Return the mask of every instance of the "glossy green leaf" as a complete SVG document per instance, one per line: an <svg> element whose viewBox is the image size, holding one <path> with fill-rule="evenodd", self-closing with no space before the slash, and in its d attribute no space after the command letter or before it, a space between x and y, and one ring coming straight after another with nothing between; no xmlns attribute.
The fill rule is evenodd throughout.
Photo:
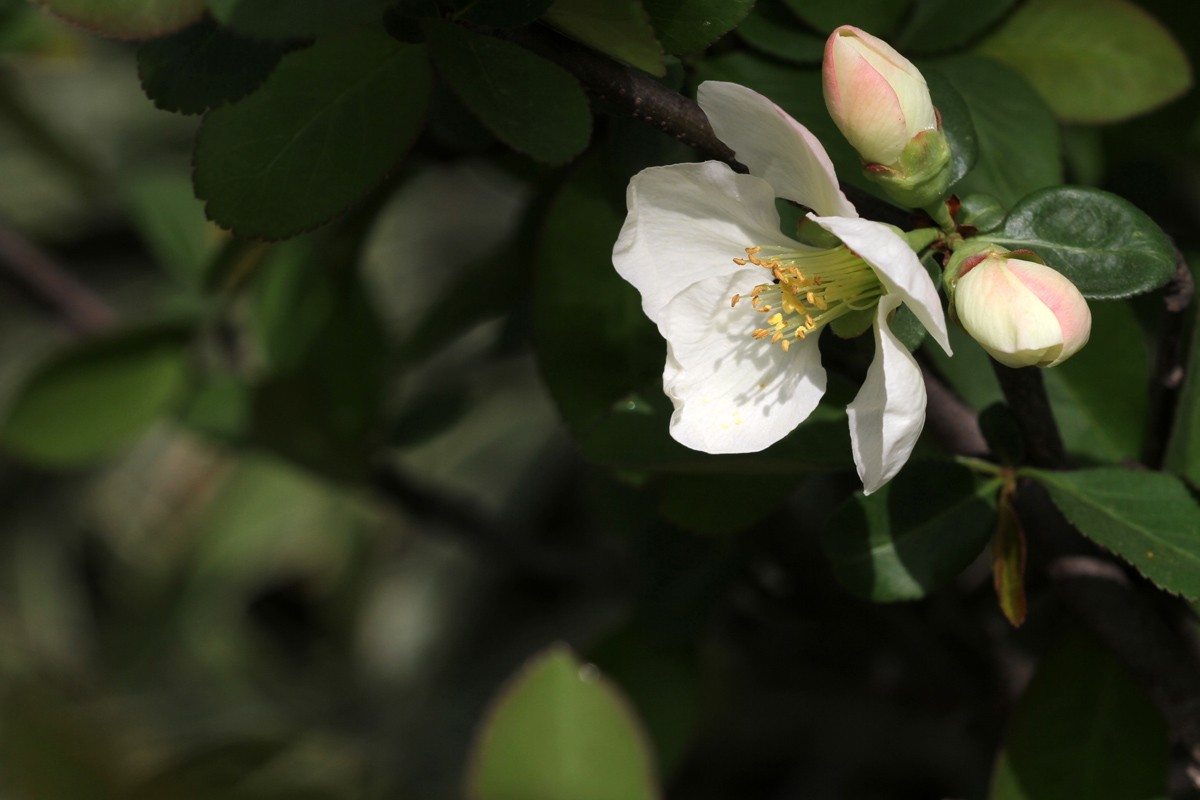
<svg viewBox="0 0 1200 800"><path fill-rule="evenodd" d="M1191 85L1191 70L1186 55L1169 31L1141 8L1127 0L1027 0L977 48L980 52L1005 63L1023 75L1039 92L1062 121L1096 123L1123 120L1153 109L1183 94Z"/></svg>
<svg viewBox="0 0 1200 800"><path fill-rule="evenodd" d="M378 23L392 0L207 0L209 10L218 21L238 32L255 38L276 40L320 37L343 32L368 23Z"/></svg>
<svg viewBox="0 0 1200 800"><path fill-rule="evenodd" d="M534 657L498 694L481 725L470 758L468 797L477 800L648 800L660 797L647 737L624 696L593 667L581 663L566 646L554 646Z"/></svg>
<svg viewBox="0 0 1200 800"><path fill-rule="evenodd" d="M1061 365L1043 372L1046 388L1065 444L1069 452L1112 463L1125 459L1135 460L1140 457L1144 433L1143 424L1133 422L1144 420L1148 410L1148 400L1145 391L1113 391L1113 385L1141 387L1147 385L1149 368L1141 330L1129 304L1120 302L1094 302L1090 304L1093 317L1091 338L1085 347Z"/></svg>
<svg viewBox="0 0 1200 800"><path fill-rule="evenodd" d="M1049 109L1033 89L1017 74L999 63L976 56L957 56L922 64L922 70L936 71L955 88L969 110L977 140L978 158L974 167L955 187L956 194L981 192L997 197L1005 206L1011 206L1032 191L1062 183L1061 145L1058 124Z"/></svg>
<svg viewBox="0 0 1200 800"><path fill-rule="evenodd" d="M57 15L101 35L125 39L141 39L159 36L179 30L200 19L205 9L204 0L36 0Z"/></svg>
<svg viewBox="0 0 1200 800"><path fill-rule="evenodd" d="M827 34L840 25L851 24L882 38L888 38L904 18L914 0L840 0L836 2L814 2L810 0L784 0L800 19L819 31Z"/></svg>
<svg viewBox="0 0 1200 800"><path fill-rule="evenodd" d="M1017 0L915 0L912 13L897 35L892 38L892 44L903 51L924 54L940 53L959 49L991 31L997 23L1012 7Z"/></svg>
<svg viewBox="0 0 1200 800"><path fill-rule="evenodd" d="M330 39L285 57L264 85L246 98L207 113L197 136L194 179L197 195L207 201L207 212L213 220L244 235L272 238L287 237L326 222L379 182L395 166L422 129L430 79L423 46L399 44L381 33L369 31L355 35Z"/></svg>
<svg viewBox="0 0 1200 800"><path fill-rule="evenodd" d="M185 340L179 328L158 327L119 333L70 348L44 363L25 383L0 424L0 446L12 454L37 463L58 467L83 463L110 452L128 443L157 419L169 412L181 398L186 383Z"/></svg>
<svg viewBox="0 0 1200 800"><path fill-rule="evenodd" d="M738 25L755 5L754 0L641 0L659 40L666 52L674 54L687 54L704 48Z"/></svg>
<svg viewBox="0 0 1200 800"><path fill-rule="evenodd" d="M932 100L939 113L943 132L950 146L952 162L950 184L952 188L974 168L979 156L979 142L970 108L953 84L935 70L930 70L926 77Z"/></svg>
<svg viewBox="0 0 1200 800"><path fill-rule="evenodd" d="M242 97L262 84L285 53L282 47L241 37L218 25L207 17L172 35L143 43L138 50L138 70L143 90L161 109L193 115Z"/></svg>
<svg viewBox="0 0 1200 800"><path fill-rule="evenodd" d="M1126 800L1165 796L1168 749L1165 725L1148 698L1111 654L1089 635L1073 631L1046 656L1015 707L992 780L990 800Z"/></svg>
<svg viewBox="0 0 1200 800"><path fill-rule="evenodd" d="M1063 514L1081 533L1131 563L1145 576L1164 589L1193 599L1200 598L1200 507L1181 481L1165 473L1107 468L1065 472L1027 470L1026 474L1044 485Z"/></svg>
<svg viewBox="0 0 1200 800"><path fill-rule="evenodd" d="M663 47L656 38L654 29L640 0L556 0L543 17L544 21L592 48L654 75L661 76L667 74L663 58Z"/></svg>
<svg viewBox="0 0 1200 800"><path fill-rule="evenodd" d="M825 40L805 27L788 8L784 6L782 0L759 0L752 11L737 28L737 36L751 46L770 55L799 64L812 65L820 64L823 58Z"/></svg>
<svg viewBox="0 0 1200 800"><path fill-rule="evenodd" d="M190 177L183 168L176 170L150 168L127 173L120 192L138 232L160 266L182 284L191 287L201 286L208 267L223 236L205 217L202 204L194 196Z"/></svg>
<svg viewBox="0 0 1200 800"><path fill-rule="evenodd" d="M1095 189L1059 186L1040 191L1025 198L1013 208L1000 229L980 237L1008 248L1032 250L1048 264L1072 280L1085 297L1092 299L1115 299L1142 293L1164 285L1175 273L1175 251L1169 239L1151 218L1127 201L1115 195Z"/></svg>
<svg viewBox="0 0 1200 800"><path fill-rule="evenodd" d="M983 551L993 531L993 516L990 497L996 493L997 481L979 482L970 470L954 464L935 462L911 462L894 480L870 496L857 493L832 515L821 542L840 583L855 594L879 602L918 599L939 587L970 564Z"/></svg>
<svg viewBox="0 0 1200 800"><path fill-rule="evenodd" d="M458 0L457 5L460 9L455 19L477 25L502 28L515 28L533 22L549 8L554 0Z"/></svg>
<svg viewBox="0 0 1200 800"><path fill-rule="evenodd" d="M429 21L425 27L433 60L440 75L462 101L494 135L515 149L543 162L558 164L569 161L586 147L591 133L591 117L587 98L575 78L560 67L514 44L447 23Z"/></svg>

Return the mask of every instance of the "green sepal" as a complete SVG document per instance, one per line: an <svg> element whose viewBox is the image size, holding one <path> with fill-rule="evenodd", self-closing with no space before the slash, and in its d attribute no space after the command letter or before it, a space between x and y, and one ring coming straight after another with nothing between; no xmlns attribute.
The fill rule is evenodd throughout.
<svg viewBox="0 0 1200 800"><path fill-rule="evenodd" d="M869 330L875 319L875 308L871 308L850 312L830 322L830 327L834 334L843 339L848 339L857 337Z"/></svg>
<svg viewBox="0 0 1200 800"><path fill-rule="evenodd" d="M841 241L833 234L805 215L799 219L796 226L795 239L803 244L822 249L831 249L841 246Z"/></svg>
<svg viewBox="0 0 1200 800"><path fill-rule="evenodd" d="M930 130L919 133L911 139L895 165L864 165L864 176L879 185L892 200L905 207L923 208L943 199L953 178L953 160L948 140L941 130Z"/></svg>
<svg viewBox="0 0 1200 800"><path fill-rule="evenodd" d="M1007 214L1007 210L997 198L985 193L971 193L960 198L958 211L954 217L956 223L961 227L970 227L981 233L994 230L1002 224Z"/></svg>

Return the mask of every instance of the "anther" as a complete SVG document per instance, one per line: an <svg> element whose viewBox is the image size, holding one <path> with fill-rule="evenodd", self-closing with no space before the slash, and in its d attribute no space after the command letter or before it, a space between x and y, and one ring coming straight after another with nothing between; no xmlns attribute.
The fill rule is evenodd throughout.
<svg viewBox="0 0 1200 800"><path fill-rule="evenodd" d="M741 298L741 294L734 294L731 299L731 307L736 307L736 306Z"/></svg>

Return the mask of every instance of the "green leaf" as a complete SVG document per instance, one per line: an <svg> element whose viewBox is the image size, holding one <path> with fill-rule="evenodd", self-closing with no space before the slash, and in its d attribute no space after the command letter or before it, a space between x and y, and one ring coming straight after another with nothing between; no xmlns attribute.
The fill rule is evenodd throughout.
<svg viewBox="0 0 1200 800"><path fill-rule="evenodd" d="M440 75L462 101L494 135L515 149L543 162L556 164L568 161L586 148L591 132L591 117L587 99L576 79L560 67L516 45L448 23L429 21L425 26L433 60Z"/></svg>
<svg viewBox="0 0 1200 800"><path fill-rule="evenodd" d="M1039 191L1024 198L1012 210L999 230L978 237L980 241L994 242L1010 249L1031 249L1049 265L1067 277L1090 299L1117 299L1149 291L1165 284L1175 273L1175 253L1171 242L1154 221L1123 198L1096 189L1060 186Z"/></svg>
<svg viewBox="0 0 1200 800"><path fill-rule="evenodd" d="M285 57L265 84L246 99L208 112L197 136L194 181L197 195L207 201L207 212L214 221L243 235L283 238L324 223L378 183L402 157L421 130L429 88L429 73L423 46L403 45L374 30L355 35L330 39Z"/></svg>
<svg viewBox="0 0 1200 800"><path fill-rule="evenodd" d="M190 176L182 169L147 168L125 174L121 189L122 198L139 233L160 266L185 286L198 288L202 285L207 269L223 234L205 218L202 204L194 197Z"/></svg>
<svg viewBox="0 0 1200 800"><path fill-rule="evenodd" d="M1002 612L1011 625L1018 627L1024 622L1027 614L1027 599L1024 580L1027 553L1025 537L1011 497L1011 488L1005 487L1000 493L997 504L996 527L992 542L993 566L993 582Z"/></svg>
<svg viewBox="0 0 1200 800"><path fill-rule="evenodd" d="M36 0L57 15L101 35L124 39L139 39L156 37L179 30L200 19L204 12L204 0Z"/></svg>
<svg viewBox="0 0 1200 800"><path fill-rule="evenodd" d="M822 63L825 39L814 34L800 23L792 12L783 5L782 0L759 0L753 10L737 28L738 37L758 50L781 59L804 65L813 65Z"/></svg>
<svg viewBox="0 0 1200 800"><path fill-rule="evenodd" d="M186 383L185 339L179 328L164 326L123 332L85 343L62 352L38 368L21 389L0 425L0 446L18 456L47 466L62 467L84 463L125 445L179 402Z"/></svg>
<svg viewBox="0 0 1200 800"><path fill-rule="evenodd" d="M660 797L647 738L624 696L593 667L581 663L567 647L559 645L534 657L497 695L480 728L470 758L468 797L474 800L649 800Z"/></svg>
<svg viewBox="0 0 1200 800"><path fill-rule="evenodd" d="M952 188L974 168L979 156L979 145L970 108L954 86L936 70L929 70L925 75L932 99L941 119L942 130L950 146L952 163L950 183Z"/></svg>
<svg viewBox="0 0 1200 800"><path fill-rule="evenodd" d="M1017 74L999 63L976 56L964 55L921 64L923 72L937 72L956 89L969 110L977 140L978 159L973 169L954 187L957 194L981 192L997 197L1005 206L1010 206L1032 191L1062 183L1061 146L1058 125L1049 109L1032 88Z"/></svg>
<svg viewBox="0 0 1200 800"><path fill-rule="evenodd" d="M1007 13L1016 0L916 0L910 18L897 36L893 37L892 44L902 51L923 54L940 53L959 49L992 29L997 21Z"/></svg>
<svg viewBox="0 0 1200 800"><path fill-rule="evenodd" d="M242 97L263 83L284 54L282 47L241 37L205 18L195 24L172 35L144 43L137 49L138 70L143 90L159 108L186 114L196 114Z"/></svg>
<svg viewBox="0 0 1200 800"><path fill-rule="evenodd" d="M992 782L990 800L1065 800L1072 797L1093 800L1124 800L1165 796L1168 748L1166 726L1144 693L1109 652L1089 636L1076 632L1067 635L1052 652L1045 656L1013 712Z"/></svg>
<svg viewBox="0 0 1200 800"><path fill-rule="evenodd" d="M1149 368L1141 330L1130 306L1121 302L1091 303L1093 317L1091 338L1085 347L1061 365L1043 371L1046 387L1067 451L1110 463L1140 457L1144 432L1141 422L1147 417L1148 401L1145 391L1112 391L1114 385L1143 387L1147 385Z"/></svg>
<svg viewBox="0 0 1200 800"><path fill-rule="evenodd" d="M681 55L700 50L737 26L755 6L755 0L642 0L646 12L662 46L668 53Z"/></svg>
<svg viewBox="0 0 1200 800"><path fill-rule="evenodd" d="M1022 472L1043 484L1065 517L1084 535L1131 563L1145 576L1164 589L1193 599L1200 598L1200 507L1179 479L1164 473L1106 468L1066 472L1053 472L1029 469Z"/></svg>
<svg viewBox="0 0 1200 800"><path fill-rule="evenodd" d="M458 0L457 6L461 9L455 18L476 25L501 28L514 28L529 24L539 18L552 4L553 0Z"/></svg>
<svg viewBox="0 0 1200 800"><path fill-rule="evenodd" d="M813 2L809 0L784 0L799 18L812 27L826 35L841 25L848 24L864 29L881 38L888 38L909 10L913 0L839 0L835 2Z"/></svg>
<svg viewBox="0 0 1200 800"><path fill-rule="evenodd" d="M977 48L980 52L1005 63L1023 75L1038 91L1060 119L1070 122L1094 123L1118 121L1144 113L1182 95L1193 83L1187 56L1168 30L1143 10L1126 0L1027 0Z"/></svg>
<svg viewBox="0 0 1200 800"><path fill-rule="evenodd" d="M209 11L221 23L246 36L276 40L320 37L344 32L368 23L378 23L392 0L207 0Z"/></svg>
<svg viewBox="0 0 1200 800"><path fill-rule="evenodd" d="M869 497L858 492L832 515L821 541L840 583L855 594L880 603L921 598L959 573L982 552L992 533L993 516L990 499L999 485L997 481L979 482L970 470L954 463L920 462L910 463L894 480Z"/></svg>
<svg viewBox="0 0 1200 800"><path fill-rule="evenodd" d="M556 0L543 17L544 21L585 44L653 75L661 76L666 74L662 46L659 42L645 10L639 0Z"/></svg>

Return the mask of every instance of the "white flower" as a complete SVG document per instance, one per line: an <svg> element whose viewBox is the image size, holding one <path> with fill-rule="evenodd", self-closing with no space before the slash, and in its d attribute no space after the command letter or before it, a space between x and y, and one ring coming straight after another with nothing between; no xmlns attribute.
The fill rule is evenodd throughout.
<svg viewBox="0 0 1200 800"><path fill-rule="evenodd" d="M854 459L866 492L874 491L893 477L907 460L923 427L926 396L920 368L889 328L889 315L904 302L945 350L951 352L937 289L905 240L887 225L862 219L839 189L831 162L816 138L777 106L754 91L732 83L705 82L697 96L718 137L731 146L751 175L738 174L719 161L648 168L632 178L627 193L628 215L612 254L617 271L640 291L644 312L655 322L668 344L663 388L675 405L670 434L684 445L708 453L755 452L777 442L811 414L825 391L826 378L817 343L819 329L849 311L874 308L875 356L860 392L847 408ZM811 208L810 218L845 245L826 250L804 245L781 233L774 199L778 196Z"/></svg>

